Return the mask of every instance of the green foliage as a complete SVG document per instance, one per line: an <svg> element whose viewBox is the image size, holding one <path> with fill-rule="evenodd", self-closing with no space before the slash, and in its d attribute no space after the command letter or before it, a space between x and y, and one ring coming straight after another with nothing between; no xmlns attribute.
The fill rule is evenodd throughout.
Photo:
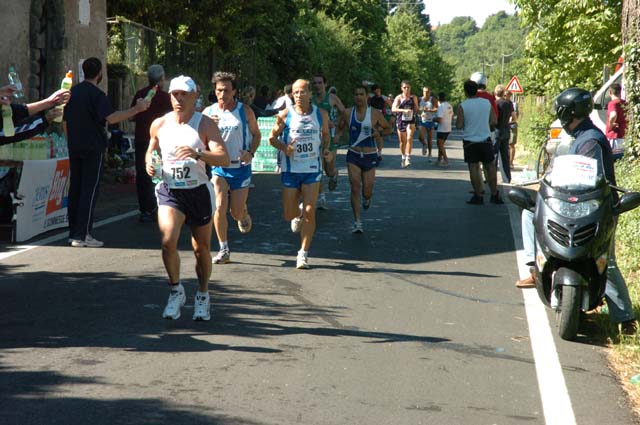
<svg viewBox="0 0 640 425"><path fill-rule="evenodd" d="M623 274L626 278L631 291L637 293L640 289L640 252L638 249L638 242L640 239L640 208L623 214L620 217L616 233L616 238L617 262L620 267ZM617 183L621 186L628 189L636 191L640 191L640 163L636 160L625 159L616 163L616 173ZM636 297L637 302L640 297Z"/></svg>
<svg viewBox="0 0 640 425"><path fill-rule="evenodd" d="M439 49L433 45L428 31L420 27L420 22L416 14L401 9L387 18L387 27L388 35L385 41L387 51L386 60L391 62L392 75L396 78L389 82L398 91L400 80L408 80L414 88L413 93L418 93L421 86L431 86L434 92L444 91L450 93L452 87L450 68L444 63Z"/></svg>
<svg viewBox="0 0 640 425"><path fill-rule="evenodd" d="M529 29L526 41L527 74L524 82L532 93L554 95L571 86L579 86L592 91L600 85L603 66L614 63L620 52L621 0L604 1L600 0L511 0L519 9L523 25Z"/></svg>
<svg viewBox="0 0 640 425"><path fill-rule="evenodd" d="M544 97L528 96L519 105L520 114L519 118L518 135L518 143L531 155L536 155L548 138L548 130L550 124L555 118L552 112L552 106L550 101L545 101Z"/></svg>
<svg viewBox="0 0 640 425"><path fill-rule="evenodd" d="M455 72L456 91L453 93L452 100L463 100L462 82L468 79L473 72L482 71L489 77L487 87L490 92L498 84L506 84L511 77L522 71L522 60L525 31L521 28L519 17L506 14L502 11L488 17L482 28L478 29L474 20L469 17L456 17L448 24L441 25L435 32L436 43L442 50L443 57ZM524 86L526 81L520 77L521 82Z"/></svg>

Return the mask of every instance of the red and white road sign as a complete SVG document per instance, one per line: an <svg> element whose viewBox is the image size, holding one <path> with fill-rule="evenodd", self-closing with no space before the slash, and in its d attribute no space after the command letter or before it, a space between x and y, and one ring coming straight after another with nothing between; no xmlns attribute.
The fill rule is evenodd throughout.
<svg viewBox="0 0 640 425"><path fill-rule="evenodd" d="M506 88L508 90L513 93L523 93L523 90L521 85L517 77L518 76L513 76Z"/></svg>

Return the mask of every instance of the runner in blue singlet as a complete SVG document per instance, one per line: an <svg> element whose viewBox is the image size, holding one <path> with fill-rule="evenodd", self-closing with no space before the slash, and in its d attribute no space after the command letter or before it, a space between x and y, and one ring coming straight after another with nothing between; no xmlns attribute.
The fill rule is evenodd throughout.
<svg viewBox="0 0 640 425"><path fill-rule="evenodd" d="M367 86L357 86L354 90L354 107L348 109L341 115L336 137L340 136L346 128L349 132L349 147L346 160L348 169L351 187L351 205L354 217L352 233L363 233L362 224L360 218L360 197L362 192L362 206L365 210L370 208L375 176L375 169L378 165L381 146L379 142L384 135L391 134L392 130L390 125L379 110L372 107L367 106Z"/></svg>

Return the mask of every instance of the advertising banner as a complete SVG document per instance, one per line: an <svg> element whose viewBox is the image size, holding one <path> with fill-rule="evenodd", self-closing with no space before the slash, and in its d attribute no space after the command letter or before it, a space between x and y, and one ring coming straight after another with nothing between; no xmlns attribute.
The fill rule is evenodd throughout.
<svg viewBox="0 0 640 425"><path fill-rule="evenodd" d="M24 241L46 231L68 226L67 210L69 181L69 159L60 159L41 160L33 161L25 160L23 167L18 189L18 195L21 204L17 207L16 230L16 242Z"/></svg>

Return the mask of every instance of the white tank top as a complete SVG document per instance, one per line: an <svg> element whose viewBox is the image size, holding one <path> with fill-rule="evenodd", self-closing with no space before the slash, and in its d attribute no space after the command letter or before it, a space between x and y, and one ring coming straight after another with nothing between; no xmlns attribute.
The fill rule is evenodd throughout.
<svg viewBox="0 0 640 425"><path fill-rule="evenodd" d="M463 139L464 141L473 142L486 142L491 136L489 121L491 109L492 108L491 103L486 99L477 97L475 98L466 99L461 105L463 109L464 118Z"/></svg>
<svg viewBox="0 0 640 425"><path fill-rule="evenodd" d="M239 160L241 150L249 150L253 135L249 129L247 122L243 103L237 102L235 108L231 111L222 111L217 103L210 106L203 112L207 115L217 115L219 119L218 124L223 141L224 140L231 162L229 166L223 168L240 168L242 165Z"/></svg>
<svg viewBox="0 0 640 425"><path fill-rule="evenodd" d="M356 107L353 107L349 127L349 132L350 136L349 143L349 147L377 147L372 136L371 107L367 107L363 121L358 121Z"/></svg>
<svg viewBox="0 0 640 425"><path fill-rule="evenodd" d="M282 171L294 173L306 173L321 172L321 151L320 153L321 141L322 117L320 110L313 104L311 113L302 115L296 112L293 106L288 107L288 113L285 122L285 126L282 137L283 142L288 145L294 142L294 153L293 157L285 156L284 158Z"/></svg>
<svg viewBox="0 0 640 425"><path fill-rule="evenodd" d="M206 165L203 161L190 158L186 160L178 160L175 156L175 147L187 145L194 149L198 149L206 150L206 147L200 138L198 130L202 117L201 113L195 112L187 124L181 124L175 121L174 113L170 112L164 116L164 122L158 132L158 136L162 157L162 161L163 181L172 189L187 189L194 188L203 184L207 184L209 180L206 171Z"/></svg>
<svg viewBox="0 0 640 425"><path fill-rule="evenodd" d="M422 110L425 108L430 110L433 109L433 105L430 99L428 101L424 101L422 97L421 97L419 101L419 108L421 112L421 121L424 122L428 122L433 121L434 115L433 117L433 112Z"/></svg>

